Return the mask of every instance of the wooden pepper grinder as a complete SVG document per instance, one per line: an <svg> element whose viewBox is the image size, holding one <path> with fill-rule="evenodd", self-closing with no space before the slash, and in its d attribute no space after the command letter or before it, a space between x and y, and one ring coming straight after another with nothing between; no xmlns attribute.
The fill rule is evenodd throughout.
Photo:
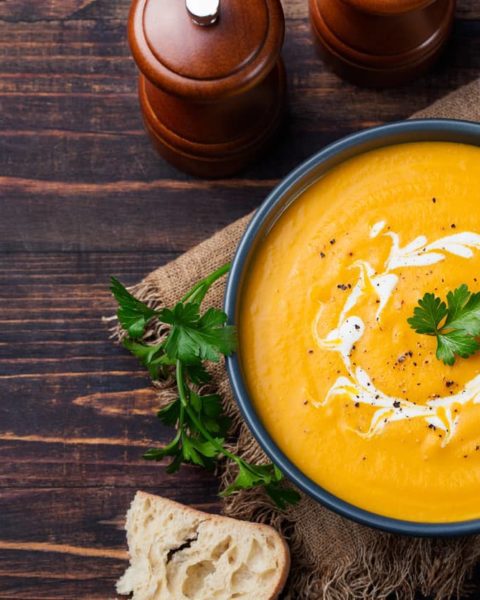
<svg viewBox="0 0 480 600"><path fill-rule="evenodd" d="M395 85L403 83L425 71L437 58L449 35L454 16L455 0L309 0L311 23L323 53L338 73L357 83L367 85Z"/></svg>
<svg viewBox="0 0 480 600"><path fill-rule="evenodd" d="M284 36L284 19L280 0L221 0L183 0L133 0L129 18L129 40L133 56L139 68L139 97L145 125L158 152L171 163L185 171L202 177L221 177L233 174L257 158L275 131L282 117L285 97L285 74L280 54Z"/></svg>

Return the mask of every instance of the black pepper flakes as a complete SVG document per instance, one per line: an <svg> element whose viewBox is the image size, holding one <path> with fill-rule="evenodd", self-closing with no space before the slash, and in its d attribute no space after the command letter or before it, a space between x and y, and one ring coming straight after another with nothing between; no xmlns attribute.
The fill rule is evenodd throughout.
<svg viewBox="0 0 480 600"><path fill-rule="evenodd" d="M336 241L334 238L330 240L330 244L333 245L337 242Z"/></svg>

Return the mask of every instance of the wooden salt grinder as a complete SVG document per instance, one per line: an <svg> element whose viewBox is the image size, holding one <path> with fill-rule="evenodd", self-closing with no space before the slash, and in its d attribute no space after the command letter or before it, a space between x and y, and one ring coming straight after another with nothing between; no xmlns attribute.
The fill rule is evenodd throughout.
<svg viewBox="0 0 480 600"><path fill-rule="evenodd" d="M257 158L273 135L281 119L285 100L285 74L280 54L284 36L284 17L279 0L221 0L186 0L133 0L129 18L129 40L132 52L139 69L139 93L141 109L146 127L158 152L176 167L192 174L211 178L231 175Z"/></svg>
<svg viewBox="0 0 480 600"><path fill-rule="evenodd" d="M359 84L376 86L401 84L422 73L434 62L444 45L450 32L454 14L455 0L309 0L311 24L323 54L339 74Z"/></svg>

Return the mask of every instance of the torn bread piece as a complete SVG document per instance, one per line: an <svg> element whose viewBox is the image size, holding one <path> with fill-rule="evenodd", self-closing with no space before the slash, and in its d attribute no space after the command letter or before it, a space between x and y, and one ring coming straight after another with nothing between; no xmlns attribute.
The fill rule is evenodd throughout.
<svg viewBox="0 0 480 600"><path fill-rule="evenodd" d="M271 527L204 513L169 500L138 491L127 514L126 528L130 558L130 566L117 584L117 592L122 595L132 594L132 600L272 600L278 597L286 581L290 564L289 550L282 537Z"/></svg>

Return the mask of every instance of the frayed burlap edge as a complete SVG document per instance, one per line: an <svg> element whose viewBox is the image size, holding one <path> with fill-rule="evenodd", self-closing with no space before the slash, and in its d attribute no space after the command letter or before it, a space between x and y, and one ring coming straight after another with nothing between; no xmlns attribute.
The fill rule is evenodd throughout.
<svg viewBox="0 0 480 600"><path fill-rule="evenodd" d="M261 490L249 490L224 499L224 512L229 516L270 524L283 534L289 543L292 556L292 568L283 596L287 600L381 600L393 597L402 600L413 600L417 592L438 600L446 600L468 593L467 579L480 559L480 537L465 537L453 539L422 539L398 536L371 529L349 521L331 512L304 495L299 505L284 512L276 510ZM138 298L154 307L173 304L197 281L230 259L249 219L249 215L231 225L169 264L159 268L131 290ZM261 462L267 459L242 420L233 398L223 364L212 367L213 385L223 397L226 411L233 418L232 450L249 460ZM420 112L414 117L444 117L480 120L480 79ZM172 380L156 384L160 406L176 396ZM205 298L208 305L221 306L225 281L219 281ZM151 324L146 332L145 341L156 343L165 336L166 330L159 324ZM232 464L222 462L218 470L223 485L230 483L234 476ZM112 338L120 340L122 333L116 322L111 322Z"/></svg>

